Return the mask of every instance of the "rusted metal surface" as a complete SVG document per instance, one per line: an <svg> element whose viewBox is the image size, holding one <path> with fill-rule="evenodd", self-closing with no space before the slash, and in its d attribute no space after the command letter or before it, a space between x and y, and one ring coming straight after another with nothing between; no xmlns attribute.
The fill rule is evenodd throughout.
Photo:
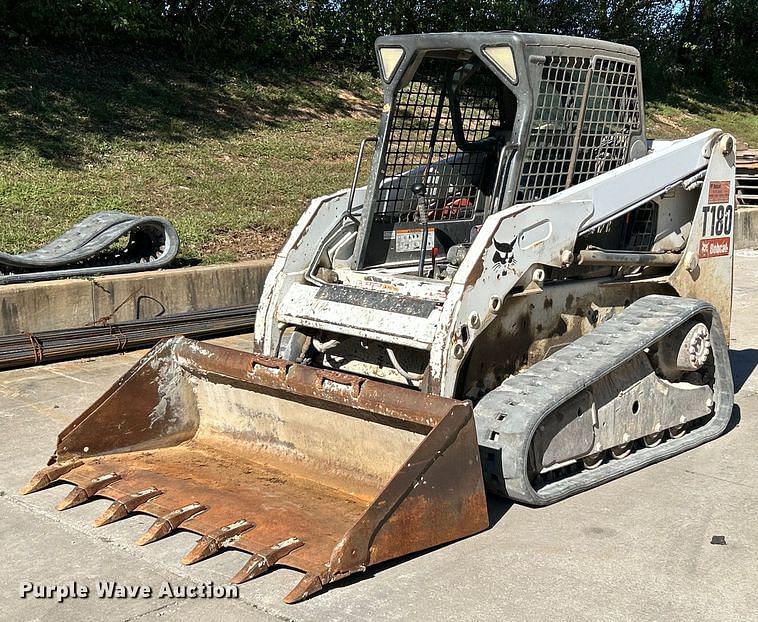
<svg viewBox="0 0 758 622"><path fill-rule="evenodd" d="M27 485L19 491L23 494L27 494L41 490L53 483L59 479L68 472L82 464L82 460L73 460L66 462L55 462L37 472Z"/></svg>
<svg viewBox="0 0 758 622"><path fill-rule="evenodd" d="M632 301L651 294L673 294L672 288L662 281L651 280L646 282L618 281L608 277L599 284L596 280L562 281L544 285L541 289L508 298L498 311L497 316L477 337L477 347L467 360L459 379L458 394L475 402L512 375L520 373L584 335L588 334L609 318L620 312ZM509 344L504 350L503 343Z"/></svg>
<svg viewBox="0 0 758 622"><path fill-rule="evenodd" d="M158 519L137 543L147 544L181 529L200 534L199 542L181 561L193 564L229 548L250 552L252 559L232 578L237 583L252 579L279 563L307 573L285 600L292 603L310 596L329 584L375 564L470 535L489 526L471 404L391 386L343 373L308 367L179 338L158 345L62 433L50 465L38 473L24 491L29 493L59 481L76 485L60 508L82 503L95 496L113 499L113 504L94 523L102 526L138 511Z"/></svg>
<svg viewBox="0 0 758 622"><path fill-rule="evenodd" d="M154 542L173 533L180 527L183 522L208 509L207 507L199 503L193 502L169 512L165 515L159 517L147 531L135 543L140 546ZM136 506L133 511L137 509Z"/></svg>
<svg viewBox="0 0 758 622"><path fill-rule="evenodd" d="M64 510L81 504L87 501L95 495L102 489L120 479L121 477L118 473L110 472L91 478L85 482L78 483L76 487L56 506L58 510Z"/></svg>
<svg viewBox="0 0 758 622"><path fill-rule="evenodd" d="M301 547L304 543L297 538L293 537L285 540L270 547L263 551L254 554L250 559L231 580L232 583L237 584L250 580L266 572L280 560L296 549Z"/></svg>
<svg viewBox="0 0 758 622"><path fill-rule="evenodd" d="M729 329L735 189L733 138L714 129L683 141L654 141L646 148L641 125L638 141L625 145L612 170L575 183L548 183L543 170L532 181L547 192L514 202L521 169L516 153L507 179L495 179L481 196L493 199L466 224L448 230L450 246L469 249L429 276L402 257L385 254L383 262L368 261L368 243L398 251L398 222L380 232L371 221L384 151L378 150L368 191L355 188L312 201L276 260L265 285L256 322L256 356L176 338L156 348L60 435L56 455L25 489L28 493L60 480L77 486L60 506L69 507L99 495L115 502L95 523L103 525L138 511L157 519L138 544L146 544L182 529L200 534L199 542L181 561L192 564L231 547L253 554L232 580L246 582L281 562L307 573L285 600L294 603L365 567L469 535L488 526L476 434L470 404L447 398L481 399L479 408L504 381L520 383L536 393L506 417L491 405L495 437L479 437L483 445L506 456L498 482L505 495L523 475L508 468L526 462L531 422L506 435L505 428L548 393L541 378L526 386L530 368L558 355L583 335L585 341L634 301L649 294L675 294L712 301ZM592 450L582 445L586 435L563 452L545 441L548 468ZM548 376L554 384L577 378L568 360ZM404 186L428 173L434 152L423 169L398 170ZM629 391L618 403L628 412L645 396ZM441 173L469 160L444 157L434 164ZM435 45L447 60L459 33ZM627 440L611 434L599 447L613 449ZM666 393L664 383L641 385L640 391ZM633 343L616 357L623 363L635 355ZM424 268L426 228L417 248ZM416 387L418 391L371 380L367 376ZM571 431L567 416L551 432ZM611 353L610 337L592 352ZM571 178L578 153L575 148L567 169ZM344 217L354 204L362 218ZM36 361L44 344L32 343ZM663 410L661 403L651 402L651 414ZM585 69L595 62L583 51ZM385 114L379 137L389 131ZM618 384L607 390L610 405ZM631 78L639 67L627 61ZM588 374L583 389L597 380ZM533 503L535 497L510 495Z"/></svg>
<svg viewBox="0 0 758 622"><path fill-rule="evenodd" d="M134 493L130 493L119 499L115 499L111 506L99 517L92 523L97 527L114 522L126 517L139 506L162 493L163 492L154 487L151 487Z"/></svg>

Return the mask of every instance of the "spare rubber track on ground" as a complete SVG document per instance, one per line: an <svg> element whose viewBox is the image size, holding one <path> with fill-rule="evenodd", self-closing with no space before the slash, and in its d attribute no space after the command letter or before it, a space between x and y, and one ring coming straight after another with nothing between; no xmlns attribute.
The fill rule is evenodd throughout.
<svg viewBox="0 0 758 622"><path fill-rule="evenodd" d="M698 300L652 294L640 299L590 333L580 338L519 374L511 377L485 396L474 409L486 486L491 491L531 505L546 505L687 450L714 438L723 432L731 417L734 400L734 390L724 333L717 311L708 303ZM628 361L687 320L701 313L713 317L710 329L715 367L714 398L715 402L714 415L706 424L677 439L671 439L658 446L640 449L627 458L606 463L592 470L585 470L535 490L528 476L528 456L532 438L540 423L558 407Z"/></svg>
<svg viewBox="0 0 758 622"><path fill-rule="evenodd" d="M0 370L118 352L133 349L150 347L162 339L179 335L198 337L218 336L253 331L257 306L239 306L192 312L113 324L87 326L75 328L0 336Z"/></svg>
<svg viewBox="0 0 758 622"><path fill-rule="evenodd" d="M0 252L0 284L47 280L59 278L121 273L150 270L168 266L177 254L179 245L178 235L172 224L164 218L150 216L144 217L118 212L100 212L89 216L48 244L36 250L14 255ZM120 248L114 244L123 236L128 236L126 247Z"/></svg>

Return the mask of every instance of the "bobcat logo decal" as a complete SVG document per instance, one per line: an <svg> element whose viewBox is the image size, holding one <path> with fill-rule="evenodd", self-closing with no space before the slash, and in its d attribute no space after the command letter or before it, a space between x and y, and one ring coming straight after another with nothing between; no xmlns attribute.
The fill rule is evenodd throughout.
<svg viewBox="0 0 758 622"><path fill-rule="evenodd" d="M516 263L513 250L516 241L515 237L510 243L506 242L498 242L497 240L493 240L495 251L493 255L493 264L502 268L501 275L503 275L509 271L514 270Z"/></svg>

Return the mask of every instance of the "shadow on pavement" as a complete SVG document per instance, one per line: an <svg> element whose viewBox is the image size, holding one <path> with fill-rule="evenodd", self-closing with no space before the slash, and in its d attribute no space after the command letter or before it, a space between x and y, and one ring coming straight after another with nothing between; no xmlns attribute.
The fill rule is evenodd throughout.
<svg viewBox="0 0 758 622"><path fill-rule="evenodd" d="M511 500L488 493L487 496L487 502L490 528L494 527L510 509L514 504Z"/></svg>
<svg viewBox="0 0 758 622"><path fill-rule="evenodd" d="M758 349L752 348L748 348L743 350L735 350L731 349L729 352L733 375L735 392L739 391L751 375L758 364Z"/></svg>
<svg viewBox="0 0 758 622"><path fill-rule="evenodd" d="M732 415L722 435L725 435L729 433L738 426L741 420L741 411L739 406L735 404L733 410Z"/></svg>

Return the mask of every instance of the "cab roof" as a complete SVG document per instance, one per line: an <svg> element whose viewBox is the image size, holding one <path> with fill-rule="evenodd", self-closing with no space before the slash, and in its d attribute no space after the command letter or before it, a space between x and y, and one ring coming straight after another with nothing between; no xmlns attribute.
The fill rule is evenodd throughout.
<svg viewBox="0 0 758 622"><path fill-rule="evenodd" d="M553 34L535 33L524 33L506 30L494 31L456 32L392 35L379 37L376 41L376 48L393 45L403 47L406 51L444 49L475 49L485 45L509 44L514 47L577 48L621 55L636 59L640 56L639 51L631 46L601 40Z"/></svg>

